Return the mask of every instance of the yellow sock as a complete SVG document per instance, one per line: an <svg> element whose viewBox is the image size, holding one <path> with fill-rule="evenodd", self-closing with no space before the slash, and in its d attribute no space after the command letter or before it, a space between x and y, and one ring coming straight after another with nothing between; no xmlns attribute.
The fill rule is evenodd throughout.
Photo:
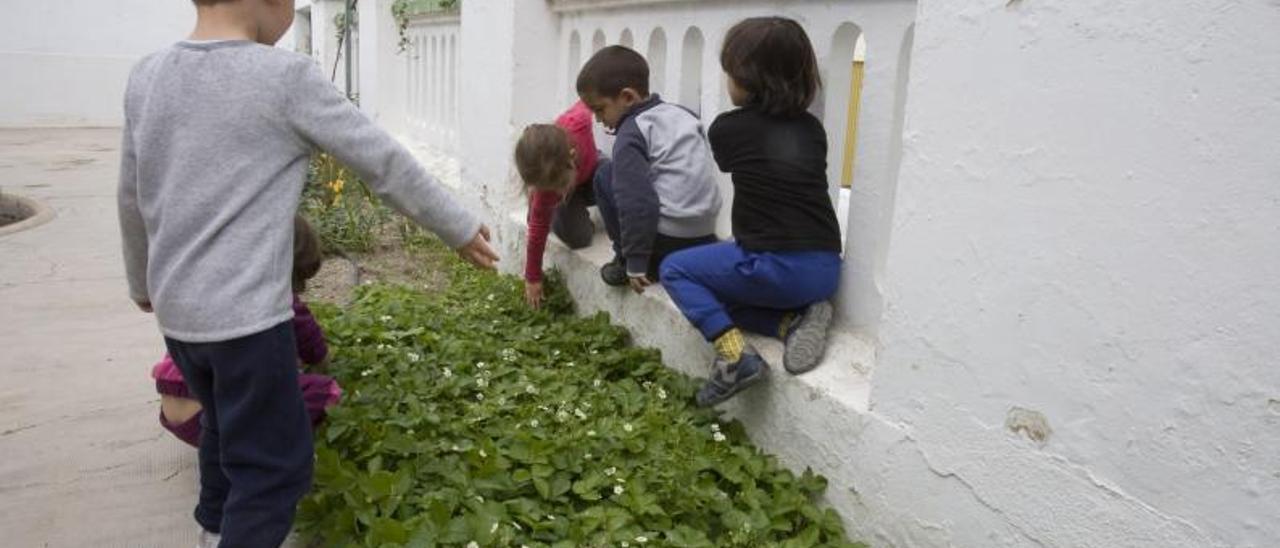
<svg viewBox="0 0 1280 548"><path fill-rule="evenodd" d="M732 328L727 331L714 340L714 344L717 354L730 363L734 363L740 360L745 346L745 342L741 331L736 328Z"/></svg>
<svg viewBox="0 0 1280 548"><path fill-rule="evenodd" d="M785 340L787 335L796 316L794 312L788 312L783 315L779 325L779 338Z"/></svg>

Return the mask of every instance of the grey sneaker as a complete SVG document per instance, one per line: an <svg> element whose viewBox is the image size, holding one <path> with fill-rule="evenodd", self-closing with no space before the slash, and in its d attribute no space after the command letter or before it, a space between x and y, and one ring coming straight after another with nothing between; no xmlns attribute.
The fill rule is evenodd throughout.
<svg viewBox="0 0 1280 548"><path fill-rule="evenodd" d="M764 379L768 371L768 364L754 349L748 345L737 362L730 364L718 356L714 362L712 376L696 394L696 404L701 407L710 407L728 400L734 395Z"/></svg>
<svg viewBox="0 0 1280 548"><path fill-rule="evenodd" d="M826 300L811 305L799 316L795 319L788 330L785 341L784 368L792 374L800 374L812 370L821 363L826 350L827 336L833 313L832 305Z"/></svg>
<svg viewBox="0 0 1280 548"><path fill-rule="evenodd" d="M601 278L607 285L614 286L624 286L629 283L628 276L622 256L615 256L615 258L601 267L600 272Z"/></svg>

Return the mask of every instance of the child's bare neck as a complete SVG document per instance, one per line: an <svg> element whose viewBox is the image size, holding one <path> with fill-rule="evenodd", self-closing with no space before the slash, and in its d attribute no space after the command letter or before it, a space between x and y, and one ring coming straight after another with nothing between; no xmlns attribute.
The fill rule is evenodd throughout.
<svg viewBox="0 0 1280 548"><path fill-rule="evenodd" d="M189 40L257 40L259 32L258 24L242 3L234 2L199 7L196 27L189 36Z"/></svg>

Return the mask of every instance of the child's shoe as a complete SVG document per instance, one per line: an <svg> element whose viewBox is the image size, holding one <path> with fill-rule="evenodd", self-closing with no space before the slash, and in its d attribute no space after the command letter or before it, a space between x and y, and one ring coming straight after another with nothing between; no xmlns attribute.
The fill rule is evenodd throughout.
<svg viewBox="0 0 1280 548"><path fill-rule="evenodd" d="M826 300L811 305L801 314L794 318L787 327L785 336L784 369L793 374L800 374L811 370L821 363L825 353L828 329L830 325L833 313L832 305Z"/></svg>
<svg viewBox="0 0 1280 548"><path fill-rule="evenodd" d="M615 256L613 260L601 267L600 272L601 278L607 285L614 286L626 286L629 282L623 258L620 256Z"/></svg>
<svg viewBox="0 0 1280 548"><path fill-rule="evenodd" d="M696 394L696 404L701 407L710 407L726 401L734 395L764 379L768 370L768 363L752 348L748 345L742 352L739 361L730 364L723 358L718 356L715 361L711 377Z"/></svg>

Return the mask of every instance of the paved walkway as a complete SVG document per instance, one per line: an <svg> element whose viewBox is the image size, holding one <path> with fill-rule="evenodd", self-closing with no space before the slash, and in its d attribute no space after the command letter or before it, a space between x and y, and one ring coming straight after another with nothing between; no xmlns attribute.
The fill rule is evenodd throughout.
<svg viewBox="0 0 1280 548"><path fill-rule="evenodd" d="M157 424L158 402L148 371L164 350L152 317L137 311L127 299L121 264L115 204L119 130L72 130L0 130L0 190L37 198L56 210L57 217L39 228L0 237L0 545L15 547L182 547L195 545L195 523L188 517L195 499L194 452L167 434Z"/></svg>

